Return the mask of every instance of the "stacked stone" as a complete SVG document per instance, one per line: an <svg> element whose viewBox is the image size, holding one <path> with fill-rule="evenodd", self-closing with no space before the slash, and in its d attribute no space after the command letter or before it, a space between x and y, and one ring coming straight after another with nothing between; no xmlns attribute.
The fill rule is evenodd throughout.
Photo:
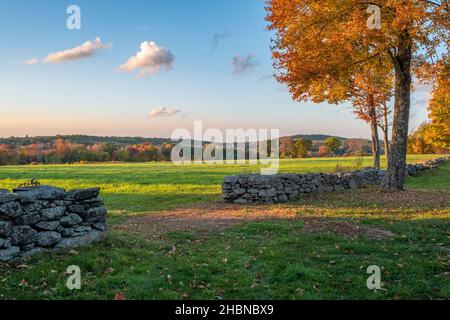
<svg viewBox="0 0 450 320"><path fill-rule="evenodd" d="M303 174L281 174L265 176L255 174L251 175L225 176L222 185L223 198L228 202L232 202L240 204L253 203L275 203L284 202L298 198L301 194L309 194L319 192L335 192L347 189L354 189L377 185L381 183L385 175L385 171L370 167L346 173L336 174L313 173ZM449 159L445 157L428 161L422 164L408 165L406 171L411 175L415 175L420 171L433 168Z"/></svg>
<svg viewBox="0 0 450 320"><path fill-rule="evenodd" d="M371 167L368 167L363 169L341 174L339 175L340 179L344 179L344 181L347 179L351 179L355 180L357 187L361 187L360 188L378 184L384 179L385 171Z"/></svg>
<svg viewBox="0 0 450 320"><path fill-rule="evenodd" d="M349 188L356 188L356 181L350 177L330 174L313 173L307 174L281 174L268 176L258 175L247 175L229 176L225 177L222 186L223 196L226 201L240 204L251 203L271 203L284 202L298 198L301 194L308 194L316 192L337 191Z"/></svg>
<svg viewBox="0 0 450 320"><path fill-rule="evenodd" d="M450 159L447 155L447 157L443 157L429 160L423 163L415 164L408 164L406 168L406 173L411 176L415 176L416 175L421 171L437 168L438 166L447 161Z"/></svg>
<svg viewBox="0 0 450 320"><path fill-rule="evenodd" d="M50 186L40 186L36 187L15 188L12 193L4 189L0 189L0 261L7 262L19 257L28 256L51 249L70 248L91 243L104 238L106 231L106 210L103 202L99 197L99 188L66 191L63 189Z"/></svg>

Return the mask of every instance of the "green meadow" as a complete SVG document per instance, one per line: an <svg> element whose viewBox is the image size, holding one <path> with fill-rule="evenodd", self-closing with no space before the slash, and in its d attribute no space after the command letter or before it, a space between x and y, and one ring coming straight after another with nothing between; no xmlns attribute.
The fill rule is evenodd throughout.
<svg viewBox="0 0 450 320"><path fill-rule="evenodd" d="M394 195L382 194L378 189L371 189L316 195L285 204L242 207L243 212L266 210L276 212L294 212L295 219L279 218L266 221L250 220L237 223L223 229L206 231L188 227L182 230L168 230L155 236L148 232L124 230L117 228L130 217L151 216L158 211L203 203L220 199L220 183L224 175L248 172L259 172L257 167L246 165L202 165L176 166L168 163L118 164L0 167L0 188L11 188L31 178L37 179L42 183L60 186L68 189L100 186L111 216L108 235L105 241L75 250L46 253L12 265L0 264L0 299L114 299L117 295L132 299L448 299L450 295L449 264L450 196L450 167L448 163L435 170L425 172L407 181L409 191ZM281 172L329 172L369 165L371 158L364 158L363 163L355 158L329 158L323 159L285 160L281 162ZM66 268L71 265L79 266L82 273L82 288L71 292L66 286ZM381 268L382 289L374 291L367 288L367 266L376 265ZM376 230L389 230L393 236L376 239L369 235ZM421 161L435 156L409 156L409 162Z"/></svg>
<svg viewBox="0 0 450 320"><path fill-rule="evenodd" d="M237 164L231 165L175 165L164 161L154 163L120 163L57 165L18 166L0 167L0 188L11 189L30 179L36 179L42 183L70 189L97 186L101 187L103 197L111 214L118 215L152 212L183 206L187 204L218 199L221 191L221 182L224 176L233 174L250 173L259 173L259 166ZM357 168L371 165L371 157L357 158L321 158L280 160L280 173L332 172L338 170L353 170ZM437 157L436 155L412 155L407 158L410 163L418 162ZM445 181L441 184L448 187Z"/></svg>

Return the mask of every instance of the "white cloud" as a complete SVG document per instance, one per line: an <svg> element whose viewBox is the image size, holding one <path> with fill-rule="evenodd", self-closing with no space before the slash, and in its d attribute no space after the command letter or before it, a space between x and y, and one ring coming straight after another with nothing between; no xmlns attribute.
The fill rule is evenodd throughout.
<svg viewBox="0 0 450 320"><path fill-rule="evenodd" d="M170 117L177 114L181 112L181 111L177 109L168 111L165 107L160 107L152 110L149 115L150 118L163 117Z"/></svg>
<svg viewBox="0 0 450 320"><path fill-rule="evenodd" d="M39 60L36 58L33 58L23 61L24 64L29 65L34 65L39 63Z"/></svg>
<svg viewBox="0 0 450 320"><path fill-rule="evenodd" d="M213 42L211 52L215 51L216 50L218 46L220 41L224 40L231 37L231 35L229 31L225 31L220 33L215 33L213 37Z"/></svg>
<svg viewBox="0 0 450 320"><path fill-rule="evenodd" d="M414 85L413 85L415 89L412 92L412 102L419 107L427 107L429 102L431 98L431 93L432 89L431 85L425 84L421 84L416 81L414 81Z"/></svg>
<svg viewBox="0 0 450 320"><path fill-rule="evenodd" d="M98 50L111 48L112 45L103 43L100 38L97 37L94 41L87 41L80 45L74 48L65 50L59 52L51 53L45 58L43 62L48 63L60 63L77 60L94 56Z"/></svg>
<svg viewBox="0 0 450 320"><path fill-rule="evenodd" d="M119 67L120 70L126 72L131 72L135 70L140 70L139 77L143 77L147 74L149 75L153 75L157 73L162 69L171 70L175 61L175 56L167 49L159 46L154 42L150 42L146 41L140 44L140 51L136 55L129 58L127 62Z"/></svg>
<svg viewBox="0 0 450 320"><path fill-rule="evenodd" d="M233 57L232 64L232 72L236 75L243 75L251 71L256 68L259 64L260 63L256 60L256 56L254 54L250 54L246 57L238 56Z"/></svg>

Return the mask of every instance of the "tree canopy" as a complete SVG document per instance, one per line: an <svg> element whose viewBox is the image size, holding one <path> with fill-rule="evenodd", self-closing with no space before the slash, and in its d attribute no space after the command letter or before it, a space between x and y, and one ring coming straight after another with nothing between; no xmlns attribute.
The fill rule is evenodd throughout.
<svg viewBox="0 0 450 320"><path fill-rule="evenodd" d="M392 191L403 189L405 174L411 82L413 76L423 81L432 80L435 73L430 72L446 55L448 44L450 25L449 7L447 1L410 0L379 0L370 3L358 0L296 0L269 0L267 6L269 29L276 32L273 49L274 66L277 70L276 78L288 86L293 99L301 101L324 102L335 103L355 97L355 85L365 82L357 80L367 74L367 70L386 69L386 79L392 72L395 76L394 88L395 99L392 144L390 149L389 168L383 186L385 190ZM381 10L380 28L371 28L367 25L371 15L367 10L369 5L375 5Z"/></svg>
<svg viewBox="0 0 450 320"><path fill-rule="evenodd" d="M436 147L441 147L446 149L450 149L450 74L450 64L447 63L442 66L442 70L438 79L434 86L431 100L429 104L429 117L431 121L426 130L425 137L430 143Z"/></svg>

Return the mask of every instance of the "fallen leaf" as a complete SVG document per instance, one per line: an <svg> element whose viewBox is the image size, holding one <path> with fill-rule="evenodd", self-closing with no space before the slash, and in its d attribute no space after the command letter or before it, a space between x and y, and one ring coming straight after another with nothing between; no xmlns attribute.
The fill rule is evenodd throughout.
<svg viewBox="0 0 450 320"><path fill-rule="evenodd" d="M127 299L124 293L120 292L116 294L113 300L127 300Z"/></svg>
<svg viewBox="0 0 450 320"><path fill-rule="evenodd" d="M23 279L22 281L21 279L21 283L20 281L19 286L28 286L28 282L27 281Z"/></svg>
<svg viewBox="0 0 450 320"><path fill-rule="evenodd" d="M112 268L107 268L104 273L106 275L114 272L115 270Z"/></svg>

